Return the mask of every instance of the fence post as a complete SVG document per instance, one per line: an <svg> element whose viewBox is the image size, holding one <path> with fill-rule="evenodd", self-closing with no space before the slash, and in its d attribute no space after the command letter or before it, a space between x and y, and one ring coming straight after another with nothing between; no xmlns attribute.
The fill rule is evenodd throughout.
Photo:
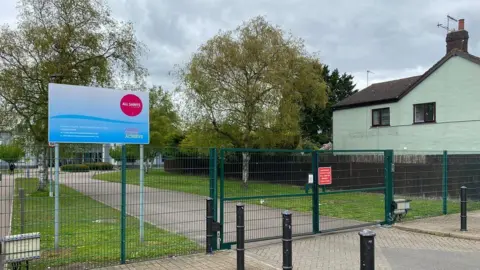
<svg viewBox="0 0 480 270"><path fill-rule="evenodd" d="M220 153L220 211L220 226L221 224L220 233L220 248L223 248L224 236L224 231L223 227L224 221L224 172L225 174L224 168L225 150L221 148Z"/></svg>
<svg viewBox="0 0 480 270"><path fill-rule="evenodd" d="M20 218L21 228L20 233L22 234L24 233L25 223L25 193L23 188L20 188L19 190L20 208ZM1 174L0 176L1 178Z"/></svg>
<svg viewBox="0 0 480 270"><path fill-rule="evenodd" d="M215 170L213 166L214 164L213 158L215 150L217 150L214 148L210 148L209 151L209 179L210 177L209 186L209 195L212 200L215 196L215 192L214 179Z"/></svg>
<svg viewBox="0 0 480 270"><path fill-rule="evenodd" d="M236 206L236 223L237 253L237 270L244 270L245 268L245 262L244 245L245 240L244 215L244 205L240 203L239 202Z"/></svg>
<svg viewBox="0 0 480 270"><path fill-rule="evenodd" d="M217 220L218 205L217 200L218 202L217 181L217 177L218 173L217 168L217 149L215 148L210 148L209 151L209 174L210 176L209 195L213 200L214 210L213 214L214 218L214 220Z"/></svg>
<svg viewBox="0 0 480 270"><path fill-rule="evenodd" d="M389 226L392 222L392 216L391 212L392 210L391 208L393 200L394 193L393 182L393 169L392 171L393 163L393 150L385 150L384 153L384 168L385 190L385 223Z"/></svg>
<svg viewBox="0 0 480 270"><path fill-rule="evenodd" d="M463 186L461 188L461 231L467 231L467 187Z"/></svg>
<svg viewBox="0 0 480 270"><path fill-rule="evenodd" d="M318 152L313 150L312 155L312 172L313 176L312 195L312 226L313 226L312 230L314 234L318 233L320 229L319 206L319 196L318 175Z"/></svg>
<svg viewBox="0 0 480 270"><path fill-rule="evenodd" d="M443 214L446 215L447 213L447 209L448 189L448 155L447 151L444 151L443 154L442 164L443 174L443 194L442 198L443 202Z"/></svg>
<svg viewBox="0 0 480 270"><path fill-rule="evenodd" d="M367 229L365 229L360 232L359 231L360 239L360 264L361 262L360 269L363 270L374 270L375 268L374 244L374 239L376 235L374 231Z"/></svg>
<svg viewBox="0 0 480 270"><path fill-rule="evenodd" d="M217 168L217 149L215 148L211 148L210 162L212 163L212 175L211 182L212 188L213 186L212 192L210 195L213 200L213 221L217 222L218 220L218 200L217 181L217 177L218 173ZM217 248L217 232L215 232L213 236L213 249L216 250Z"/></svg>
<svg viewBox="0 0 480 270"><path fill-rule="evenodd" d="M213 199L211 198L207 198L206 203L206 253L209 254L213 253Z"/></svg>
<svg viewBox="0 0 480 270"><path fill-rule="evenodd" d="M283 255L283 264L282 269L293 269L292 262L292 216L291 212L287 211L286 211L282 213L283 233L282 241Z"/></svg>
<svg viewBox="0 0 480 270"><path fill-rule="evenodd" d="M121 234L120 258L121 264L125 264L126 260L126 159L126 146L124 143L122 146L122 151L121 180Z"/></svg>

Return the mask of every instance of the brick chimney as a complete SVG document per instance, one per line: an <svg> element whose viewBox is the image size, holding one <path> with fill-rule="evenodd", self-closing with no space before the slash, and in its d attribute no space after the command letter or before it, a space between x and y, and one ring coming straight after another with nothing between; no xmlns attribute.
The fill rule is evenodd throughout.
<svg viewBox="0 0 480 270"><path fill-rule="evenodd" d="M464 19L460 19L459 21L458 19L458 30L453 31L448 33L446 37L446 49L447 47L446 53L448 54L451 50L456 49L466 52L468 52L468 42L469 36L468 32L464 29Z"/></svg>

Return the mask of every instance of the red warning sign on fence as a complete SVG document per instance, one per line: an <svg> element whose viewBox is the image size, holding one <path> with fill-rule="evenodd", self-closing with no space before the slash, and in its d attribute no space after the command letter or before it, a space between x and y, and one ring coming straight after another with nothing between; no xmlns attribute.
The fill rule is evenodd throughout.
<svg viewBox="0 0 480 270"><path fill-rule="evenodd" d="M332 184L332 171L331 167L319 167L318 170L318 175L319 175L318 179L319 185L328 185Z"/></svg>

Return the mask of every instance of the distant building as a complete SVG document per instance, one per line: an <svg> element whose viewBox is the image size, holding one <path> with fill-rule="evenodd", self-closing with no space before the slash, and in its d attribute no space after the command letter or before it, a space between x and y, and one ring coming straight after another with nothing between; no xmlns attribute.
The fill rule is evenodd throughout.
<svg viewBox="0 0 480 270"><path fill-rule="evenodd" d="M76 149L76 153L72 155L68 158L60 157L61 163L66 164L92 163L99 162L105 162L110 163L116 165L120 165L121 163L113 159L109 154L110 149L117 147L115 144L97 144L99 145L81 147L81 145ZM30 153L26 153L26 157L19 161L17 167L22 167L27 165L35 167L38 163L36 157ZM0 145L10 144L14 139L14 135L10 132L6 131L0 131ZM163 160L162 155L158 155L155 159L150 161L152 166L158 167L163 165ZM8 168L8 163L0 160L0 168ZM52 155L51 159L53 160L53 148L49 154ZM139 161L137 161L131 165L139 165Z"/></svg>

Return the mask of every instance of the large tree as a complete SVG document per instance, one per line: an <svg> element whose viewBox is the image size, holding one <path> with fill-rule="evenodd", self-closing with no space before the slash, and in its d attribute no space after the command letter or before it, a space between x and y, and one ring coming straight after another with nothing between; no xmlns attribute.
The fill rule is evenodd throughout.
<svg viewBox="0 0 480 270"><path fill-rule="evenodd" d="M170 93L164 90L159 86L154 86L149 89L150 96L150 145L145 148L145 161L147 166L145 166L147 174L152 165L151 161L168 150L167 148L178 146L179 142L182 138L182 134L179 126L180 124L180 119L174 106L172 101L172 97Z"/></svg>
<svg viewBox="0 0 480 270"><path fill-rule="evenodd" d="M307 53L302 40L284 32L278 27L270 24L262 17L256 17L240 26L234 31L221 32L201 46L186 66L181 69L179 73L182 84L181 90L186 99L186 106L190 114L190 121L204 125L206 132L214 132L224 138L234 147L240 148L265 147L276 145L294 146L299 143L300 135L299 122L301 103L308 107L322 106L326 103L325 85L314 67L321 66L318 59ZM246 186L248 179L248 165L250 157L248 153L243 152L243 181Z"/></svg>
<svg viewBox="0 0 480 270"><path fill-rule="evenodd" d="M181 134L179 124L180 126L180 119L174 106L172 101L172 97L170 93L165 91L159 86L154 86L149 89L150 105L150 144L152 147L161 148L176 146L177 142L176 140Z"/></svg>
<svg viewBox="0 0 480 270"><path fill-rule="evenodd" d="M353 89L356 87L353 81L353 76L345 73L341 74L336 68L331 72L327 65L317 69L322 75L322 81L326 82L328 89L328 101L326 106L310 106L307 104L301 109L301 127L304 140L319 145L326 143L332 140L332 126L333 106L340 101L352 95L358 91Z"/></svg>
<svg viewBox="0 0 480 270"><path fill-rule="evenodd" d="M15 122L34 144L43 146L40 155L42 162L39 188L43 189L48 181L45 158L47 150L47 123L48 83L52 82L77 85L91 85L103 87L120 87L128 82L129 88L143 86L146 70L139 64L139 58L144 48L137 40L131 23L119 22L112 17L104 0L20 0L18 5L20 17L16 27L4 26L0 29L0 100L5 111L10 111L18 116Z"/></svg>

